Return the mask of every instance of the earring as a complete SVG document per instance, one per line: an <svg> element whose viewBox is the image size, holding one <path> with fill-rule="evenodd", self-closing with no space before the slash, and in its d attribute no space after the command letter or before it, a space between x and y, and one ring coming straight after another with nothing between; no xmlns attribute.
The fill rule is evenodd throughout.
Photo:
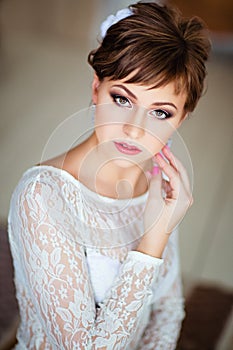
<svg viewBox="0 0 233 350"><path fill-rule="evenodd" d="M95 120L95 114L96 108L96 104L92 104L90 108L91 110L91 121L94 126Z"/></svg>

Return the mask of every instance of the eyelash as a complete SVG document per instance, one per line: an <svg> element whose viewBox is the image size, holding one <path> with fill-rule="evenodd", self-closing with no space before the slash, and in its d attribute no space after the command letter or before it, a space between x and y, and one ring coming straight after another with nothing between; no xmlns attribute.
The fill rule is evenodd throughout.
<svg viewBox="0 0 233 350"><path fill-rule="evenodd" d="M156 116L155 118L162 120L163 119L167 119L173 116L172 115L171 113L166 111L162 109L155 109L157 110L153 110L149 112L148 111L149 116L154 112L162 114L166 115L164 116L166 117L161 117L161 114L160 116ZM152 117L155 117L153 116L152 114Z"/></svg>
<svg viewBox="0 0 233 350"><path fill-rule="evenodd" d="M129 99L121 95L117 94L111 94L111 96L115 104L122 108L132 108L132 105ZM162 109L157 109L148 112L148 115L153 118L153 117L161 120L164 119L166 119L172 117L172 113L169 112ZM153 116L153 112L159 113L160 114L164 114L165 116L166 117L157 116ZM125 106L127 105L123 103L123 104L119 102L119 99L121 99L130 105L129 106Z"/></svg>
<svg viewBox="0 0 233 350"><path fill-rule="evenodd" d="M121 99L128 103L129 103L129 107L128 105L127 108L132 108L132 105L129 100L125 97L121 95L115 94L111 94L111 96L113 100L118 106L122 107L126 107L125 105L120 103L118 100L119 99Z"/></svg>

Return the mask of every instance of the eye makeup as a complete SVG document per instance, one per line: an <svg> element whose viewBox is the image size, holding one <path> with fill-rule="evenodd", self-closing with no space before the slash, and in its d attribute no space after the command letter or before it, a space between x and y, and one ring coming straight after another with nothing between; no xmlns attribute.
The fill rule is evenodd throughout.
<svg viewBox="0 0 233 350"><path fill-rule="evenodd" d="M154 109L156 110L151 110L147 113L151 118L155 118L160 120L165 119L171 118L173 115L172 113L163 109Z"/></svg>
<svg viewBox="0 0 233 350"><path fill-rule="evenodd" d="M121 94L110 93L110 95L114 103L118 105L120 107L132 108L133 106L130 100L124 96L120 95Z"/></svg>

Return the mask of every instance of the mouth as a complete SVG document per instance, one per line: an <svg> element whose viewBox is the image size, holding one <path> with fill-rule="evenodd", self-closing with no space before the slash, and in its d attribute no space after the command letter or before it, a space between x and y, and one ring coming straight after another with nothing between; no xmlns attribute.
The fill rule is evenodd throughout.
<svg viewBox="0 0 233 350"><path fill-rule="evenodd" d="M128 143L124 142L114 142L115 146L116 146L117 150L124 154L133 155L135 155L141 152L143 152L135 146L133 145L129 145Z"/></svg>

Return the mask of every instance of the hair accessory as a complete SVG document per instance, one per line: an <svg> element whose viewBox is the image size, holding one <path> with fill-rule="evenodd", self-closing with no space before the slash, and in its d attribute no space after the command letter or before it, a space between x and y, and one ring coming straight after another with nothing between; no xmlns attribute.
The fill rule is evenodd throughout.
<svg viewBox="0 0 233 350"><path fill-rule="evenodd" d="M100 34L103 40L106 35L108 29L114 24L123 19L132 15L133 15L133 11L128 8L125 8L120 10L115 14L117 15L110 15L105 19L107 20L103 21L100 27Z"/></svg>

